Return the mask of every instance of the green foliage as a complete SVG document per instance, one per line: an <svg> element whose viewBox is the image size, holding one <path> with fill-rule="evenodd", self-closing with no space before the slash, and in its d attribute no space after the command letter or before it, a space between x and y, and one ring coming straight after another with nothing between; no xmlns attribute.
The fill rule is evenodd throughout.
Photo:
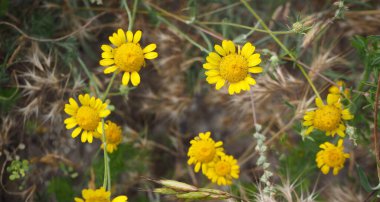
<svg viewBox="0 0 380 202"><path fill-rule="evenodd" d="M47 188L47 192L51 195L54 195L56 200L59 202L62 202L73 201L73 199L76 195L74 194L76 194L73 188L73 183L71 179L67 177L56 177L51 180L50 181Z"/></svg>
<svg viewBox="0 0 380 202"><path fill-rule="evenodd" d="M29 169L29 162L26 160L13 160L10 165L6 167L7 172L10 173L9 178L9 179L13 181L14 180L20 179L25 177L26 175L26 173Z"/></svg>
<svg viewBox="0 0 380 202"><path fill-rule="evenodd" d="M130 173L134 172L143 173L147 170L147 166L146 159L148 156L148 152L140 149L134 148L132 144L119 144L118 149L111 154L109 154L110 161L111 179L113 184L120 182L119 179L120 175L127 172ZM96 184L98 187L102 185L104 179L100 176L103 176L104 168L104 159L98 158L94 163L94 167L95 175L99 177L96 178Z"/></svg>

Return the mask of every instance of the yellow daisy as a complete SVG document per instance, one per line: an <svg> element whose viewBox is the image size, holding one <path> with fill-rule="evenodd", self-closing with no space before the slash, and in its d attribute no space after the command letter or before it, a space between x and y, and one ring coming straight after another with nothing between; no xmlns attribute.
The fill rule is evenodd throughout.
<svg viewBox="0 0 380 202"><path fill-rule="evenodd" d="M328 94L327 99L327 105L325 105L321 99L317 98L316 101L317 109L315 110L306 112L304 119L303 125L308 127L305 134L308 135L315 129L317 129L326 132L326 136L334 136L337 134L342 137L346 136L344 132L346 128L343 120L350 120L355 117L350 113L349 109L343 109L342 105L340 101L340 96L336 94Z"/></svg>
<svg viewBox="0 0 380 202"><path fill-rule="evenodd" d="M94 135L97 138L102 132L102 124L101 119L106 117L110 114L110 110L107 109L107 104L102 102L99 98L92 97L88 94L82 95L82 93L79 97L80 107L77 102L72 98L69 99L69 104L65 104L65 108L64 110L67 114L71 116L71 117L64 120L67 129L71 129L75 127L77 128L71 134L72 138L76 138L81 133L81 141L84 142L89 141L87 142L92 143Z"/></svg>
<svg viewBox="0 0 380 202"><path fill-rule="evenodd" d="M138 30L134 35L130 30L125 33L122 29L118 29L117 33L112 33L114 34L108 38L113 45L113 47L109 45L102 45L101 48L104 52L102 54L102 60L100 60L100 66L108 67L104 71L105 75L111 73L117 70L124 72L122 79L122 85L128 85L130 79L133 86L139 85L140 81L140 77L139 72L142 67L145 66L145 59L149 59L149 60L157 58L158 53L153 51L156 49L156 44L150 44L144 48L140 46L139 42L142 36L142 31Z"/></svg>
<svg viewBox="0 0 380 202"><path fill-rule="evenodd" d="M341 138L338 142L337 146L334 145L328 142L326 142L320 145L320 147L322 150L317 153L316 161L318 166L324 174L328 174L330 170L330 168L333 168L333 175L337 175L340 170L344 167L344 161L351 156L347 153L344 153L343 141Z"/></svg>
<svg viewBox="0 0 380 202"><path fill-rule="evenodd" d="M117 150L117 146L121 143L122 137L122 131L120 127L116 124L110 121L107 121L107 123L105 127L106 142L107 146L106 148L107 152L112 153L113 153L113 151ZM102 150L104 148L103 143L101 146Z"/></svg>
<svg viewBox="0 0 380 202"><path fill-rule="evenodd" d="M115 198L111 201L110 198L111 194L108 190L107 192L102 186L101 188L94 190L90 189L86 189L82 190L82 196L83 198L84 199L75 197L75 202L127 202L128 198L127 196L122 195Z"/></svg>
<svg viewBox="0 0 380 202"><path fill-rule="evenodd" d="M238 164L237 165L237 161L233 156L229 155L223 155L219 157L214 161L210 163L209 164L209 168L206 174L207 177L214 183L216 183L221 186L222 185L231 185L232 183L232 179L238 179L239 177L240 168Z"/></svg>
<svg viewBox="0 0 380 202"><path fill-rule="evenodd" d="M246 91L250 90L250 85L255 85L256 81L252 78L250 73L261 73L264 68L256 66L261 63L260 54L254 53L255 49L255 46L248 42L240 49L239 45L238 47L237 53L235 45L232 41L228 40L222 40L222 46L218 45L215 45L215 52L211 52L206 59L207 63L204 64L203 67L207 71L205 73L207 77L206 80L209 84L216 84L215 88L218 90L222 88L228 81L229 84L228 91L230 95L241 92L241 90Z"/></svg>
<svg viewBox="0 0 380 202"><path fill-rule="evenodd" d="M216 142L210 137L211 133L212 132L208 132L204 133L199 133L199 136L196 137L192 140L190 142L191 145L188 151L188 158L189 156L188 165L196 164L195 165L194 171L198 173L200 169L202 166L202 171L205 175L208 167L207 164L211 162L220 155L223 155L223 147L222 149L223 142L221 141Z"/></svg>

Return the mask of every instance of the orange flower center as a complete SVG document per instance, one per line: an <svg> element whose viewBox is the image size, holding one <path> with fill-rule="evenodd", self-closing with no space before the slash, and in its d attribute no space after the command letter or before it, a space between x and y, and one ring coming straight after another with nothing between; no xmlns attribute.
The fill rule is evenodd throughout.
<svg viewBox="0 0 380 202"><path fill-rule="evenodd" d="M231 165L228 163L224 161L218 161L215 166L215 171L218 176L225 176L231 172Z"/></svg>
<svg viewBox="0 0 380 202"><path fill-rule="evenodd" d="M114 58L115 63L117 67L126 72L130 72L139 71L144 64L144 54L139 44L131 43L126 43L115 49Z"/></svg>
<svg viewBox="0 0 380 202"><path fill-rule="evenodd" d="M231 83L235 83L241 81L245 79L248 73L248 62L242 55L236 54L231 54L224 57L223 57L220 63L220 73L222 77Z"/></svg>
<svg viewBox="0 0 380 202"><path fill-rule="evenodd" d="M92 108L88 106L81 106L78 110L76 115L76 119L79 126L84 129L90 131L94 131L97 127L99 123L100 119L100 118L97 112Z"/></svg>
<svg viewBox="0 0 380 202"><path fill-rule="evenodd" d="M316 113L314 119L314 127L320 130L325 131L332 131L338 128L341 121L341 111L337 108L335 106L327 105L316 110Z"/></svg>

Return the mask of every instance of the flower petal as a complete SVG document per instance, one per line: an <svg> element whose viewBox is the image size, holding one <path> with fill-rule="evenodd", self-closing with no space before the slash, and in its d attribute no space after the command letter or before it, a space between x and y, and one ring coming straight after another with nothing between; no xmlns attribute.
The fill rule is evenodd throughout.
<svg viewBox="0 0 380 202"><path fill-rule="evenodd" d="M140 81L140 76L138 72L134 71L133 73L132 71L131 77L131 81L133 86L135 86L139 85Z"/></svg>
<svg viewBox="0 0 380 202"><path fill-rule="evenodd" d="M126 36L127 36L127 40L128 42L132 42L133 38L133 34L132 31L127 31Z"/></svg>
<svg viewBox="0 0 380 202"><path fill-rule="evenodd" d="M123 75L122 80L122 84L124 85L128 85L130 78L130 73L129 72L125 72Z"/></svg>
<svg viewBox="0 0 380 202"><path fill-rule="evenodd" d="M151 52L155 50L157 46L157 45L153 43L151 44L150 44L143 49L143 53L147 53Z"/></svg>
<svg viewBox="0 0 380 202"><path fill-rule="evenodd" d="M150 53L146 53L144 56L144 58L152 60L150 59L154 59L158 57L158 53L156 52L148 52Z"/></svg>
<svg viewBox="0 0 380 202"><path fill-rule="evenodd" d="M109 74L117 70L119 68L116 66L112 66L110 67L109 67L105 69L104 70L104 74Z"/></svg>
<svg viewBox="0 0 380 202"><path fill-rule="evenodd" d="M136 32L134 35L133 39L133 43L138 43L140 40L142 36L142 31L139 30L137 31Z"/></svg>
<svg viewBox="0 0 380 202"><path fill-rule="evenodd" d="M107 66L113 65L114 64L114 60L112 59L104 59L100 60L99 64L102 66L106 67Z"/></svg>
<svg viewBox="0 0 380 202"><path fill-rule="evenodd" d="M125 43L126 41L126 37L125 33L122 29L118 29L117 33L119 38L121 42L121 43Z"/></svg>

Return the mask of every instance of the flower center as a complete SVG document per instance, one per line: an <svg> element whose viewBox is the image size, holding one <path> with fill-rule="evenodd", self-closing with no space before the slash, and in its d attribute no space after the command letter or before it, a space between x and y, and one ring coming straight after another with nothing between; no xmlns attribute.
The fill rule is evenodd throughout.
<svg viewBox="0 0 380 202"><path fill-rule="evenodd" d="M333 148L325 151L326 153L325 163L330 167L338 167L344 163L345 159L342 152L338 149L337 148Z"/></svg>
<svg viewBox="0 0 380 202"><path fill-rule="evenodd" d="M210 142L205 141L201 141L197 143L199 144L197 151L197 156L198 160L204 163L208 163L208 162L212 161L216 153L216 151L214 146L215 145Z"/></svg>
<svg viewBox="0 0 380 202"><path fill-rule="evenodd" d="M120 128L116 125L114 124L110 124L107 129L106 131L107 143L115 144L116 143L120 142L121 138L121 132Z"/></svg>
<svg viewBox="0 0 380 202"><path fill-rule="evenodd" d="M132 43L126 43L115 49L114 58L115 63L117 67L126 72L130 72L139 71L144 64L144 56L143 51L140 46L140 45Z"/></svg>
<svg viewBox="0 0 380 202"><path fill-rule="evenodd" d="M222 58L221 62L220 63L220 73L222 77L231 83L235 83L241 81L245 79L248 73L248 63L246 59L241 55L235 54L231 54Z"/></svg>
<svg viewBox="0 0 380 202"><path fill-rule="evenodd" d="M330 131L334 130L339 127L339 123L341 122L341 113L339 109L334 106L326 105L316 110L316 112L314 120L314 124L315 128L319 129L323 131Z"/></svg>
<svg viewBox="0 0 380 202"><path fill-rule="evenodd" d="M86 130L92 131L96 129L100 120L98 113L92 108L88 106L81 106L78 110L76 115L76 119L80 127Z"/></svg>
<svg viewBox="0 0 380 202"><path fill-rule="evenodd" d="M215 171L218 176L225 176L231 172L231 165L229 163L222 161L218 161L215 166Z"/></svg>

